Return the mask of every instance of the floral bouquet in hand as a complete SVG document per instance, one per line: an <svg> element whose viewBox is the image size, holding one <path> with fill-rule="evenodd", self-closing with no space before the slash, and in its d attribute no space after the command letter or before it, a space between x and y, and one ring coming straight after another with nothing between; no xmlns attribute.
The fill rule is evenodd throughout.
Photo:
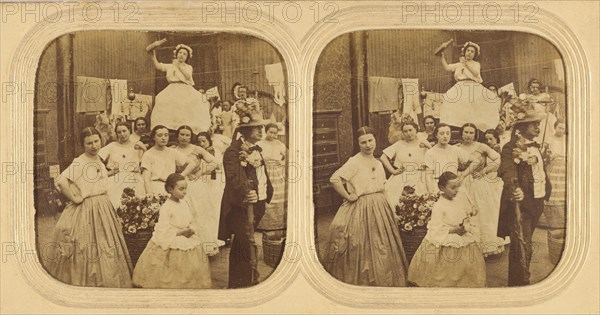
<svg viewBox="0 0 600 315"><path fill-rule="evenodd" d="M242 143L241 148L239 155L240 162L243 167L247 167L249 165L255 168L260 167L263 163L263 161L260 152L263 150L258 146L246 141L246 142Z"/></svg>
<svg viewBox="0 0 600 315"><path fill-rule="evenodd" d="M409 232L416 228L425 228L431 217L431 213L433 206L439 197L439 194L427 194L419 195L415 194L415 189L411 186L405 186L402 194L396 207L396 213L399 218L399 224L401 231Z"/></svg>
<svg viewBox="0 0 600 315"><path fill-rule="evenodd" d="M137 197L133 188L124 188L121 199L121 206L116 211L123 229L124 234L130 235L135 234L140 230L153 229L158 219L159 211L161 206L169 196L161 194L156 196Z"/></svg>

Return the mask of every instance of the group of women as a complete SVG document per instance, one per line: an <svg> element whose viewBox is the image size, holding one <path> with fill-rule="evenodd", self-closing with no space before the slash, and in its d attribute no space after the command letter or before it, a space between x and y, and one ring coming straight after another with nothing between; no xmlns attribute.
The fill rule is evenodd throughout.
<svg viewBox="0 0 600 315"><path fill-rule="evenodd" d="M442 46L441 60L445 70L453 72L457 83L445 95L439 123L432 116L424 117L424 131L419 132L419 125L410 119L403 120L397 142L384 149L379 161L373 155L376 144L373 129L364 126L356 132L360 152L349 159L330 179L335 190L344 199L329 228L330 235L326 243L325 267L336 278L350 284L374 286L404 286L408 284L422 286L486 286L484 257L500 254L508 242L497 236L500 205L503 183L497 176L502 146L508 141L507 135L511 133L500 118L501 101L496 94L481 85L480 64L473 59L480 54L479 45L468 41L463 47L459 63L448 65L445 60ZM427 237L410 263L406 259L394 211L406 186L412 187L416 195L440 193L440 198L433 208L431 220L428 225ZM564 224L565 154L564 121L554 119L548 129L557 131L540 140L548 143L553 156L548 167L553 187L559 188L553 192L546 210L554 225ZM458 250L457 260L449 263L442 256L449 250ZM460 128L460 142L454 145L450 144L453 128ZM549 112L544 106L538 105L535 110ZM433 261L426 258L428 254L435 253ZM384 169L388 171L390 177L386 179Z"/></svg>

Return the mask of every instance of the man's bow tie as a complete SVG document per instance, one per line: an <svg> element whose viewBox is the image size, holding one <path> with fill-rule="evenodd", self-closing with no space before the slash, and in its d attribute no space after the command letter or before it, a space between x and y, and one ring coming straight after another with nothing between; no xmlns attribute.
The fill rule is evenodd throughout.
<svg viewBox="0 0 600 315"><path fill-rule="evenodd" d="M541 147L540 144L536 143L538 142L532 141L534 142L526 143L525 142L525 146L528 147L534 147L539 149Z"/></svg>
<svg viewBox="0 0 600 315"><path fill-rule="evenodd" d="M255 151L262 152L262 148L260 146L256 145L255 145L249 148L249 150L250 152Z"/></svg>

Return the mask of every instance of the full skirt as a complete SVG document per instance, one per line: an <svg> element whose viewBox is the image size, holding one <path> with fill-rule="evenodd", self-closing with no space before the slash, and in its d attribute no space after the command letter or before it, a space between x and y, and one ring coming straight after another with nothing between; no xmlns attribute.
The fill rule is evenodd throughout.
<svg viewBox="0 0 600 315"><path fill-rule="evenodd" d="M151 122L152 128L158 125L163 125L170 129L175 130L184 125L190 126L195 134L209 130L211 124L210 117L210 105L205 96L188 84L182 83L171 83L155 97L155 105L151 114Z"/></svg>
<svg viewBox="0 0 600 315"><path fill-rule="evenodd" d="M208 257L204 253L201 245L189 250L169 249L165 250L151 240L140 257L133 272L133 282L136 287L151 288L167 288L188 289L211 288L212 284L211 276Z"/></svg>
<svg viewBox="0 0 600 315"><path fill-rule="evenodd" d="M548 177L552 186L552 190L549 199L546 203L544 211L544 215L547 220L547 225L551 228L566 228L566 159L563 157L553 159L548 168Z"/></svg>
<svg viewBox="0 0 600 315"><path fill-rule="evenodd" d="M216 249L220 246L224 244L223 241L218 240L218 232L220 213L220 204L223 193L216 180L207 179L204 176L196 180L188 182L188 192L185 198L188 202L193 216L194 224L197 228L196 233L206 248L212 248L215 250L210 254L216 254Z"/></svg>
<svg viewBox="0 0 600 315"><path fill-rule="evenodd" d="M490 173L476 180L469 176L464 182L465 186L471 194L474 203L478 211L477 215L479 220L481 241L480 246L484 255L485 256L502 253L504 250L504 245L508 243L504 239L497 236L498 223L499 219L500 201L503 187L503 183L501 179L496 177L494 173Z"/></svg>
<svg viewBox="0 0 600 315"><path fill-rule="evenodd" d="M465 80L467 81L459 81L443 95L443 104L440 110L440 122L448 124L452 126L459 127L467 123L472 123L476 125L479 130L495 129L498 125L499 121L499 112L501 101L498 97L491 97L492 92L488 90L482 85L473 81Z"/></svg>
<svg viewBox="0 0 600 315"><path fill-rule="evenodd" d="M406 286L406 279L407 263L399 232L391 209L383 193L375 193L362 196L353 203L345 202L341 205L329 228L330 238L326 246L323 264L330 274L342 281L349 284L368 286L398 287Z"/></svg>
<svg viewBox="0 0 600 315"><path fill-rule="evenodd" d="M115 175L108 178L108 189L107 193L115 209L121 207L121 200L124 188L133 188L137 197L142 197L146 196L145 188L143 178L139 172L120 172Z"/></svg>
<svg viewBox="0 0 600 315"><path fill-rule="evenodd" d="M118 221L115 211L107 195L99 195L86 198L80 205L67 204L56 225L53 246L48 250L49 255L43 258L48 260L48 272L57 279L65 283L78 286L103 287L132 287L131 274L132 266L130 258L122 232L122 228Z"/></svg>
<svg viewBox="0 0 600 315"><path fill-rule="evenodd" d="M424 239L412 260L408 272L408 281L412 284L421 287L485 287L486 283L486 268L484 259L478 244L472 243L466 246L458 248L446 246L437 246L426 239Z"/></svg>
<svg viewBox="0 0 600 315"><path fill-rule="evenodd" d="M420 195L428 193L425 181L425 172L419 171L414 172L416 173L407 174L409 173L404 173L397 175L393 175L386 181L385 186L385 192L386 198L392 209L395 211L396 207L399 203L399 199L403 192L405 186L412 186L415 190L415 195Z"/></svg>
<svg viewBox="0 0 600 315"><path fill-rule="evenodd" d="M286 228L287 215L285 207L285 165L281 165L279 161L268 160L265 161L269 176L273 189L273 195L270 203L265 205L265 213L257 229L268 230L278 230Z"/></svg>

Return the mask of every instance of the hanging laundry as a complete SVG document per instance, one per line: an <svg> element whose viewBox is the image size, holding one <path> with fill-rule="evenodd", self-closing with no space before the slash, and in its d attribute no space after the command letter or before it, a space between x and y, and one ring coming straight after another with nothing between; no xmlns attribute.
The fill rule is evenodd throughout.
<svg viewBox="0 0 600 315"><path fill-rule="evenodd" d="M120 114L121 108L121 102L129 100L127 99L128 93L128 86L127 80L113 79L109 79L111 100L110 104L109 113L116 116Z"/></svg>
<svg viewBox="0 0 600 315"><path fill-rule="evenodd" d="M557 76L559 81L564 81L564 68L563 64L562 59L559 58L554 60L554 64L555 72Z"/></svg>
<svg viewBox="0 0 600 315"><path fill-rule="evenodd" d="M85 112L101 112L107 110L107 102L109 90L109 81L105 79L81 76L76 76L76 112L80 113Z"/></svg>
<svg viewBox="0 0 600 315"><path fill-rule="evenodd" d="M423 116L427 116L430 115L438 119L440 118L440 111L443 104L443 94L441 93L430 92L426 92L426 96L423 102Z"/></svg>
<svg viewBox="0 0 600 315"><path fill-rule="evenodd" d="M274 91L273 96L273 101L277 104L281 106L285 104L286 93L285 84L285 78L282 65L280 62L275 64L269 64L265 65L265 74L269 85L273 87Z"/></svg>
<svg viewBox="0 0 600 315"><path fill-rule="evenodd" d="M398 110L399 106L399 90L401 83L400 79L385 77L369 77L368 89L369 99L369 112L377 112Z"/></svg>
<svg viewBox="0 0 600 315"><path fill-rule="evenodd" d="M218 87L214 86L216 87L209 88L211 89L206 90L205 94L207 99L211 99L211 98L215 97L220 100L221 99L220 96L219 92Z"/></svg>
<svg viewBox="0 0 600 315"><path fill-rule="evenodd" d="M420 100L420 95L419 84L418 79L412 79L405 78L401 79L402 90L404 97L403 108L402 113L410 115L414 120L414 121L418 121L417 115L422 113L422 110Z"/></svg>

